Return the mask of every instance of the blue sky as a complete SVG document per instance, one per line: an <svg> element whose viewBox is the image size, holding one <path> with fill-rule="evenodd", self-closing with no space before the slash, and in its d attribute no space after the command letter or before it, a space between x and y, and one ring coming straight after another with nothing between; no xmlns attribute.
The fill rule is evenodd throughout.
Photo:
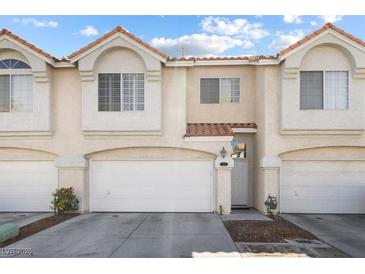
<svg viewBox="0 0 365 274"><path fill-rule="evenodd" d="M322 26L327 20L332 23L359 38L365 40L365 32L362 27L365 23L365 16L219 16L0 16L0 28L4 27L44 50L57 57L66 56L91 42L118 25L122 26L138 37L172 56L181 56L181 48L184 48L185 56L224 56L261 54L266 55L276 54L279 50Z"/></svg>

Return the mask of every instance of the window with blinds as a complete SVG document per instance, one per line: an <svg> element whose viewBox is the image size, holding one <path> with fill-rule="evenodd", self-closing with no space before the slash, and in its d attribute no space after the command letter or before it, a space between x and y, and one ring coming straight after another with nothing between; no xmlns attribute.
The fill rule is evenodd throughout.
<svg viewBox="0 0 365 274"><path fill-rule="evenodd" d="M112 73L100 73L98 76L98 111L121 111L121 78L120 74Z"/></svg>
<svg viewBox="0 0 365 274"><path fill-rule="evenodd" d="M122 73L123 87L123 111L134 111L132 110L141 111L145 110L144 109L144 73Z"/></svg>
<svg viewBox="0 0 365 274"><path fill-rule="evenodd" d="M32 75L27 75L23 74L19 75L11 74L13 75L0 75L0 112L33 112L33 79Z"/></svg>
<svg viewBox="0 0 365 274"><path fill-rule="evenodd" d="M239 103L240 97L240 78L201 78L200 81L200 104L209 104L230 103Z"/></svg>
<svg viewBox="0 0 365 274"><path fill-rule="evenodd" d="M200 91L200 103L203 104L218 104L220 100L219 97L219 92L220 94L219 87L219 79L217 78L211 78L209 79L201 79L200 86L201 84Z"/></svg>
<svg viewBox="0 0 365 274"><path fill-rule="evenodd" d="M98 92L98 107L99 111L143 111L145 107L144 84L144 73L125 73L121 74L117 73L99 73Z"/></svg>
<svg viewBox="0 0 365 274"><path fill-rule="evenodd" d="M300 109L347 109L349 102L349 78L348 71L302 71L300 74Z"/></svg>

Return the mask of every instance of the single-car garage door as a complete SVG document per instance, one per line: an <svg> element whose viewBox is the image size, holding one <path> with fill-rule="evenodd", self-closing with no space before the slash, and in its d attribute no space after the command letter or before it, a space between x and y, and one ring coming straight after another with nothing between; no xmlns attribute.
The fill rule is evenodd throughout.
<svg viewBox="0 0 365 274"><path fill-rule="evenodd" d="M54 165L53 161L0 161L0 211L30 212L31 211L51 211L50 204L52 197L52 193L57 189L57 170Z"/></svg>
<svg viewBox="0 0 365 274"><path fill-rule="evenodd" d="M208 212L212 211L213 190L213 165L211 161L92 161L91 174L91 211L119 211L152 212Z"/></svg>
<svg viewBox="0 0 365 274"><path fill-rule="evenodd" d="M281 212L286 213L365 213L365 161L321 161L291 160L282 162L281 173L280 208Z"/></svg>

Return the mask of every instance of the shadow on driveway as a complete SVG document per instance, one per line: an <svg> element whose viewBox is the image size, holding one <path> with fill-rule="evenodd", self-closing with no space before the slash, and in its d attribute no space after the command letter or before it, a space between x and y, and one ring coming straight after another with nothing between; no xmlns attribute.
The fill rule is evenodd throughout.
<svg viewBox="0 0 365 274"><path fill-rule="evenodd" d="M365 215L354 215L332 214L282 214L281 216L291 222L314 234L323 241L331 245L352 257L361 258L365 258Z"/></svg>
<svg viewBox="0 0 365 274"><path fill-rule="evenodd" d="M11 245L5 248L31 248L33 252L32 257L142 257L146 258L181 257L240 257L239 253L218 215L214 214L162 213L92 213L76 217ZM18 257L30 257L27 255L18 253Z"/></svg>

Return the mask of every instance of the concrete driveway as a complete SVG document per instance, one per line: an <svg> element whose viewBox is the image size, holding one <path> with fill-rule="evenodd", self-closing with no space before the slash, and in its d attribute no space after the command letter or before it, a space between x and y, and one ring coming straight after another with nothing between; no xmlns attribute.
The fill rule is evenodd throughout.
<svg viewBox="0 0 365 274"><path fill-rule="evenodd" d="M31 248L33 252L32 257L163 257L209 257L220 256L239 257L240 255L218 215L214 214L160 213L92 213L79 216L56 226L41 232L7 247L8 248ZM18 254L19 257L29 257L30 255Z"/></svg>
<svg viewBox="0 0 365 274"><path fill-rule="evenodd" d="M282 214L282 217L309 231L325 242L331 245L352 257L363 258L365 257L365 215L348 215L326 214Z"/></svg>

